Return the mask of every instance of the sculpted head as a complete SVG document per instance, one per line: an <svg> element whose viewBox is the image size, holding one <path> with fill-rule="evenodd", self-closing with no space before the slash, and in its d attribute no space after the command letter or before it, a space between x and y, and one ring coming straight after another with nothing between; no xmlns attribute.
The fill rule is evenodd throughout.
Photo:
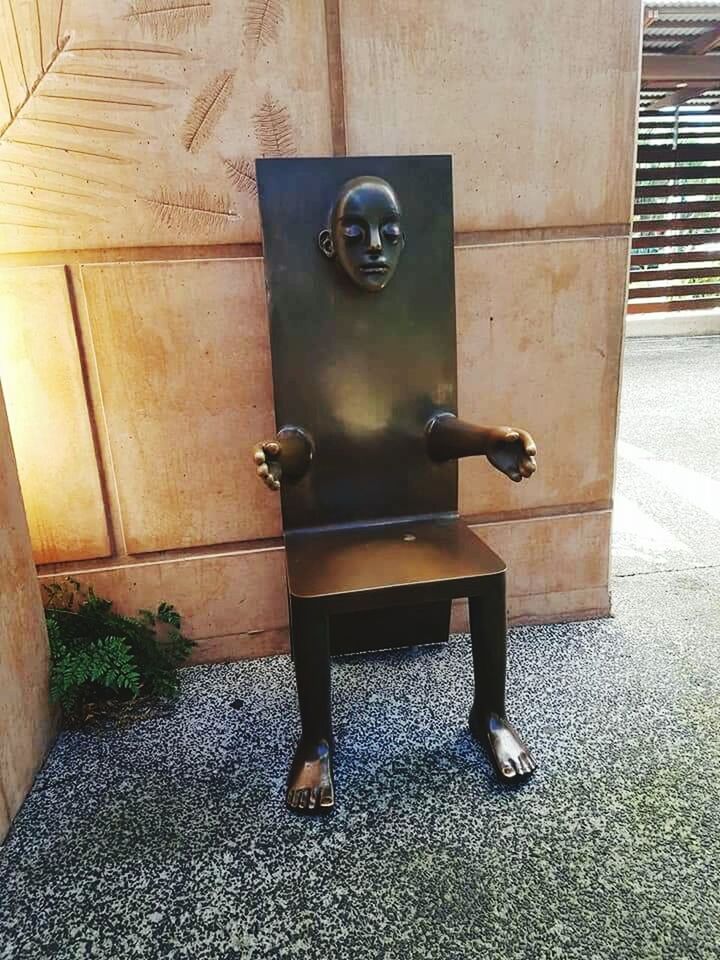
<svg viewBox="0 0 720 960"><path fill-rule="evenodd" d="M319 233L318 240L321 251L329 258L336 258L352 281L365 290L376 292L385 288L394 274L405 244L405 237L400 224L401 210L396 194L388 182L378 177L365 176L350 180L341 187L332 209L328 226Z"/></svg>

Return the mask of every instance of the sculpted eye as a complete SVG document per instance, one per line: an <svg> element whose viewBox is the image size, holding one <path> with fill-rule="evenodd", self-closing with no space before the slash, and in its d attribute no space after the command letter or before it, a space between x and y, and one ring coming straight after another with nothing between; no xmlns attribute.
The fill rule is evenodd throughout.
<svg viewBox="0 0 720 960"><path fill-rule="evenodd" d="M363 235L363 229L357 224L344 224L342 227L342 233L345 238L352 240L360 239Z"/></svg>
<svg viewBox="0 0 720 960"><path fill-rule="evenodd" d="M394 243L398 242L401 237L401 230L400 225L396 222L389 222L382 227L383 234L389 241Z"/></svg>

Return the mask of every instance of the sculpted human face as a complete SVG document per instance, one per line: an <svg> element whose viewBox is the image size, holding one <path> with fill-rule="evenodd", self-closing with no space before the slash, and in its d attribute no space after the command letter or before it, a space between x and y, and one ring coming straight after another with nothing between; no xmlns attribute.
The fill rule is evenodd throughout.
<svg viewBox="0 0 720 960"><path fill-rule="evenodd" d="M322 230L318 238L321 250L330 258L336 257L352 281L365 290L376 292L385 288L396 270L405 241L400 222L401 209L394 191L386 181L376 177L362 177L348 181L341 189L331 213L329 229Z"/></svg>

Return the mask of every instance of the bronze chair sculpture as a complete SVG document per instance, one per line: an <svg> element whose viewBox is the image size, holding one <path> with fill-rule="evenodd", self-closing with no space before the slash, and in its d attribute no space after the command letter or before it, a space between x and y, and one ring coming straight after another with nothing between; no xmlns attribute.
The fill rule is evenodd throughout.
<svg viewBox="0 0 720 960"><path fill-rule="evenodd" d="M286 799L291 810L307 813L325 812L334 806L330 653L445 641L449 631L450 604L453 598L468 597L475 685L469 728L485 747L502 781L519 783L536 769L530 753L505 716L506 621L505 565L457 516L457 458L481 455L517 483L535 472L535 446L529 434L516 428L476 426L456 418L456 364L451 163L449 156L258 160L257 170L270 320L277 438L258 444L254 453L257 473L271 490L281 490L286 549L291 635L302 730L288 780Z"/></svg>

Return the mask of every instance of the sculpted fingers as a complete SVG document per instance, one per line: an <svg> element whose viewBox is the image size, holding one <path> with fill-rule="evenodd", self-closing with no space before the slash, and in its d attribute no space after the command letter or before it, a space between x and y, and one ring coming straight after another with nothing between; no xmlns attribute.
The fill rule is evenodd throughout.
<svg viewBox="0 0 720 960"><path fill-rule="evenodd" d="M537 454L537 447L532 437L527 431L521 430L515 430L518 436L521 441L525 455L530 459L534 458Z"/></svg>
<svg viewBox="0 0 720 960"><path fill-rule="evenodd" d="M280 481L281 473L281 468L278 462L269 464L269 474L265 481L271 490L279 490L281 485Z"/></svg>
<svg viewBox="0 0 720 960"><path fill-rule="evenodd" d="M536 456L537 452L536 444L528 432L520 429L512 429L511 432L517 440L516 450L518 450L517 460L515 464L516 468L511 475L512 480L517 480L531 477L537 470Z"/></svg>
<svg viewBox="0 0 720 960"><path fill-rule="evenodd" d="M519 470L523 477L527 478L531 477L537 468L536 462L534 457L522 457L519 463Z"/></svg>
<svg viewBox="0 0 720 960"><path fill-rule="evenodd" d="M281 466L274 458L280 454L280 444L276 441L268 441L257 445L254 450L253 457L258 477L265 483L268 488L275 491L280 488Z"/></svg>

